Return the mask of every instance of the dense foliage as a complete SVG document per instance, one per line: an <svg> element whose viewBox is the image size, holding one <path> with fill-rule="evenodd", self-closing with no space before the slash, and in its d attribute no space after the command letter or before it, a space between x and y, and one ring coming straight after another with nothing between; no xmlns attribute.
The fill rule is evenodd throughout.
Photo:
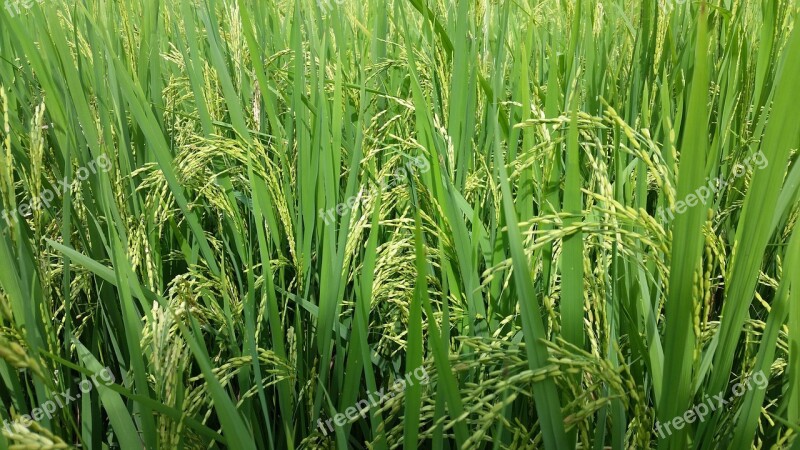
<svg viewBox="0 0 800 450"><path fill-rule="evenodd" d="M800 36L797 0L503 0L229 0L121 1L7 0L0 11L0 421L0 448L249 449L633 449L800 448L800 166L797 161L800 138Z"/></svg>

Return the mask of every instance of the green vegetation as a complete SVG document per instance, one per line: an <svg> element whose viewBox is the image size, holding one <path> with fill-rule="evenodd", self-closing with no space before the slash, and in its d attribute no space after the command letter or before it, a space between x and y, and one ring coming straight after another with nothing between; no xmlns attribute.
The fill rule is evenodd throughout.
<svg viewBox="0 0 800 450"><path fill-rule="evenodd" d="M800 31L796 25L800 1L466 0L186 0L9 2L0 11L0 400L0 441L0 449L434 449L800 449L800 113ZM69 389L85 394L42 418L37 408ZM85 392L77 386L108 367L115 381ZM691 420L688 411L716 396L727 403ZM399 381L425 372L427 383Z"/></svg>

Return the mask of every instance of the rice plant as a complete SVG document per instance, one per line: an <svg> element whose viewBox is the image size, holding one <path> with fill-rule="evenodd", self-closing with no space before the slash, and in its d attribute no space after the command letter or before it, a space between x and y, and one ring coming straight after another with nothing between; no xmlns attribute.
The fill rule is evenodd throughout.
<svg viewBox="0 0 800 450"><path fill-rule="evenodd" d="M800 114L800 31L796 26L800 0L680 0L229 0L123 1L5 0L0 11L0 439L0 449L517 449L800 449Z"/></svg>

